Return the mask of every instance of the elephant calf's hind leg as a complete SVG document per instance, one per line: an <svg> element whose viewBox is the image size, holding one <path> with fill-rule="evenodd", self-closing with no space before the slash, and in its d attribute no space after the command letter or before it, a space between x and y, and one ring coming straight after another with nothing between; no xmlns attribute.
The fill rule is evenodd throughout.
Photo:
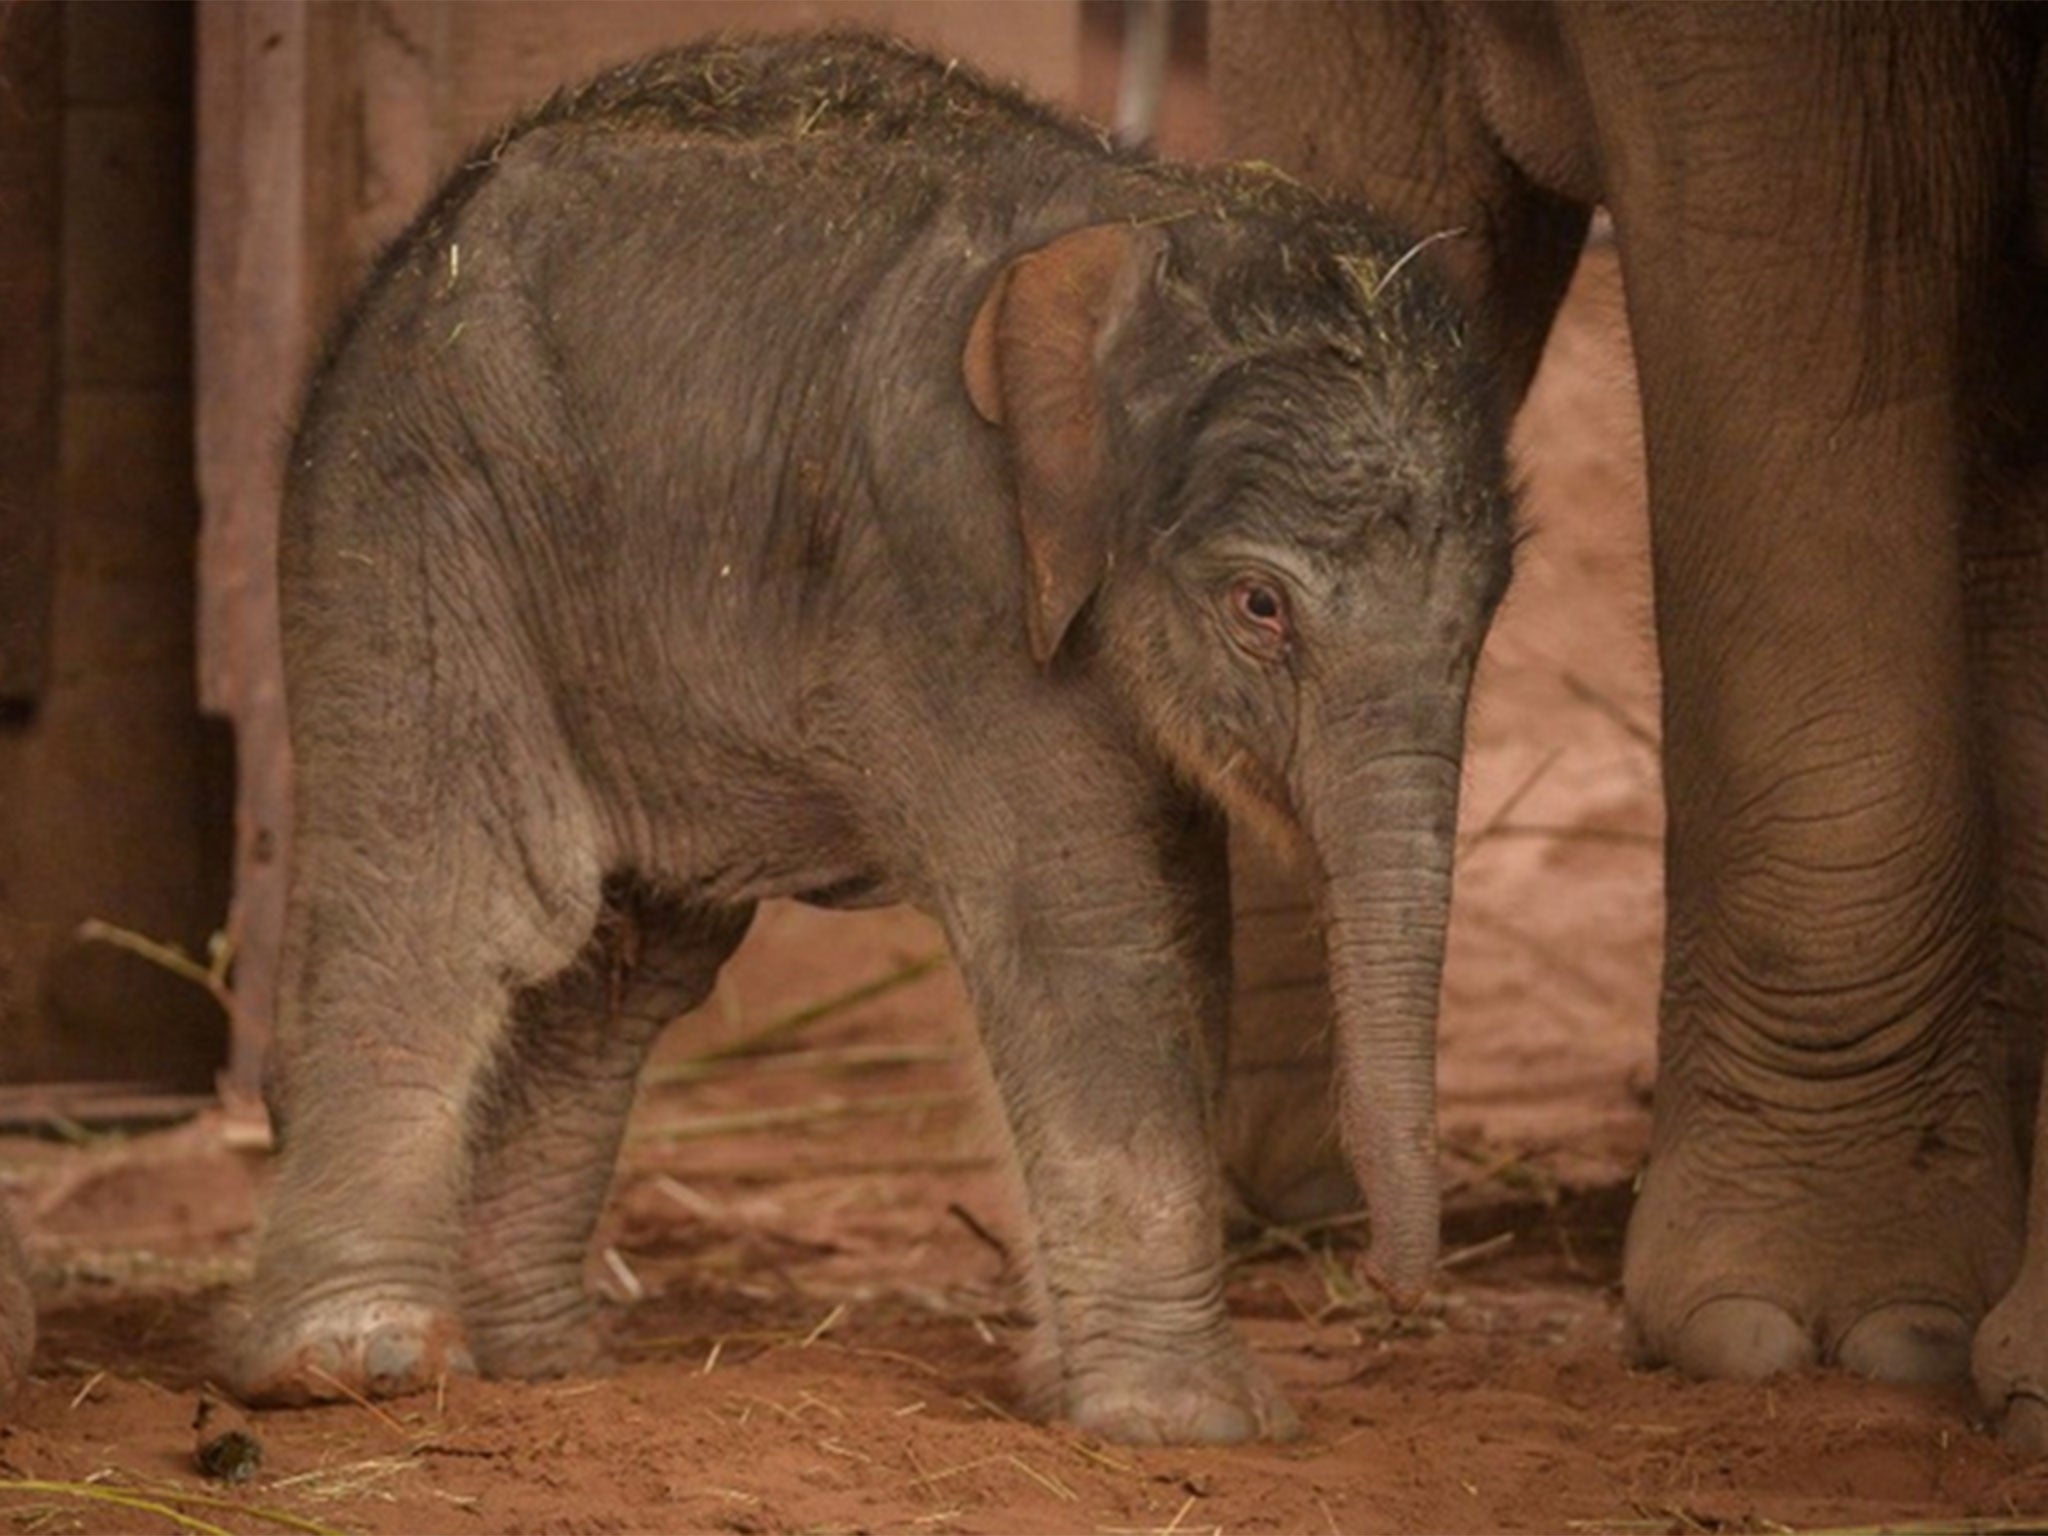
<svg viewBox="0 0 2048 1536"><path fill-rule="evenodd" d="M701 1002L749 923L752 908L705 913L627 889L610 891L596 938L575 967L517 1000L513 1026L477 1110L462 1292L464 1321L480 1369L488 1375L532 1378L563 1374L590 1365L596 1354L582 1265L607 1191L643 1059L664 1025Z"/></svg>

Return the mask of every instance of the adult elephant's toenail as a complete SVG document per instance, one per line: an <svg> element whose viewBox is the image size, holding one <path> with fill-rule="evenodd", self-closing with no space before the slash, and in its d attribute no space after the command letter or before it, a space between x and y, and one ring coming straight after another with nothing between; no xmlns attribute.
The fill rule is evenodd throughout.
<svg viewBox="0 0 2048 1536"><path fill-rule="evenodd" d="M1875 1380L1908 1383L1941 1383L1961 1379L1969 1372L1972 1325L1956 1308L1941 1303L1899 1302L1872 1309L1851 1326L1835 1347L1835 1360L1843 1369Z"/></svg>
<svg viewBox="0 0 2048 1536"><path fill-rule="evenodd" d="M1809 1331L1782 1307L1759 1297L1738 1296L1717 1298L1698 1305L1686 1319L1670 1352L1671 1363L1687 1374L1701 1378L1751 1380L1808 1369L1817 1362L1817 1350Z"/></svg>

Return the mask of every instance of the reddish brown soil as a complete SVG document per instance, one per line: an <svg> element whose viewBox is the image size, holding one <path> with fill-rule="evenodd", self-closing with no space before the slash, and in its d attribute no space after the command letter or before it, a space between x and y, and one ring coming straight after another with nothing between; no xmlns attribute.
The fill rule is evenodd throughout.
<svg viewBox="0 0 2048 1536"><path fill-rule="evenodd" d="M209 1123L81 1147L11 1143L0 1169L31 1230L45 1312L38 1366L0 1433L0 1476L231 1499L346 1531L1207 1531L1750 1530L2048 1510L2048 1477L1979 1431L1963 1391L1903 1391L1828 1376L1757 1386L1699 1385L1623 1364L1615 1283L1629 1178L1646 1140L1658 921L1654 700L1633 405L1611 257L1596 250L1522 426L1534 537L1493 645L1474 722L1467 833L1443 1039L1451 1245L1469 1253L1427 1316L1397 1322L1344 1281L1346 1250L1327 1237L1273 1236L1248 1252L1231 1291L1240 1324L1302 1411L1307 1438L1287 1448L1134 1452L1014 1418L1010 1365L1022 1334L1008 1303L1005 1250L1016 1216L968 1057L961 990L946 969L813 1025L786 1055L646 1087L591 1279L608 1297L618 1371L545 1386L450 1381L442 1398L257 1415L266 1457L257 1479L233 1491L195 1477L189 1424L210 1356L210 1312L247 1261L259 1170ZM665 1042L662 1064L673 1075L700 1051L936 949L931 926L901 911L848 918L783 907L766 913L712 1006ZM35 1531L171 1529L160 1514L11 1487L0 1510ZM186 1513L234 1532L284 1528L251 1513L185 1502ZM742 1118L778 1108L784 1123L749 1129Z"/></svg>

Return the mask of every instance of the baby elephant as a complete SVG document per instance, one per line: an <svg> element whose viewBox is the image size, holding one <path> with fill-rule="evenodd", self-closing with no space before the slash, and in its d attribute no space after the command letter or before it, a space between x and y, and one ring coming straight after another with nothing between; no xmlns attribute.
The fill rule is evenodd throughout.
<svg viewBox="0 0 2048 1536"><path fill-rule="evenodd" d="M1290 1434L1295 1420L1227 1323L1211 1111L1228 988L1224 807L1305 844L1323 874L1342 1063L1341 1124L1377 1218L1371 1267L1397 1293L1427 1285L1436 1247L1433 1052L1466 692L1511 546L1501 424L1451 303L1379 222L1260 170L1159 165L959 68L878 39L843 36L689 46L555 97L464 166L382 262L313 388L291 461L280 566L298 830L272 1094L282 1165L232 1375L257 1400L410 1391L451 1370L542 1376L590 1358L581 1270L645 1052L663 1024L703 1000L761 899L917 904L941 921L967 981L1029 1200L1043 1410L1122 1441L1221 1441Z"/></svg>

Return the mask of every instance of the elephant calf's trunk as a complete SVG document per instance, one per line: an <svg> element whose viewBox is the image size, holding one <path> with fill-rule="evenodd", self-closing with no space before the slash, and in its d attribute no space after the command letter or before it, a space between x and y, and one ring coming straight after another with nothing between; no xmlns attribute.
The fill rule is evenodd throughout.
<svg viewBox="0 0 2048 1536"><path fill-rule="evenodd" d="M1457 792L1456 760L1430 755L1405 759L1346 793L1353 817L1370 818L1371 830L1347 842L1342 857L1334 859L1322 839L1327 876L1328 946L1334 1009L1339 1121L1343 1140L1368 1202L1373 1231L1366 1275L1404 1306L1418 1301L1433 1277L1439 1246L1440 1188L1437 1162L1435 1048L1451 880Z"/></svg>

